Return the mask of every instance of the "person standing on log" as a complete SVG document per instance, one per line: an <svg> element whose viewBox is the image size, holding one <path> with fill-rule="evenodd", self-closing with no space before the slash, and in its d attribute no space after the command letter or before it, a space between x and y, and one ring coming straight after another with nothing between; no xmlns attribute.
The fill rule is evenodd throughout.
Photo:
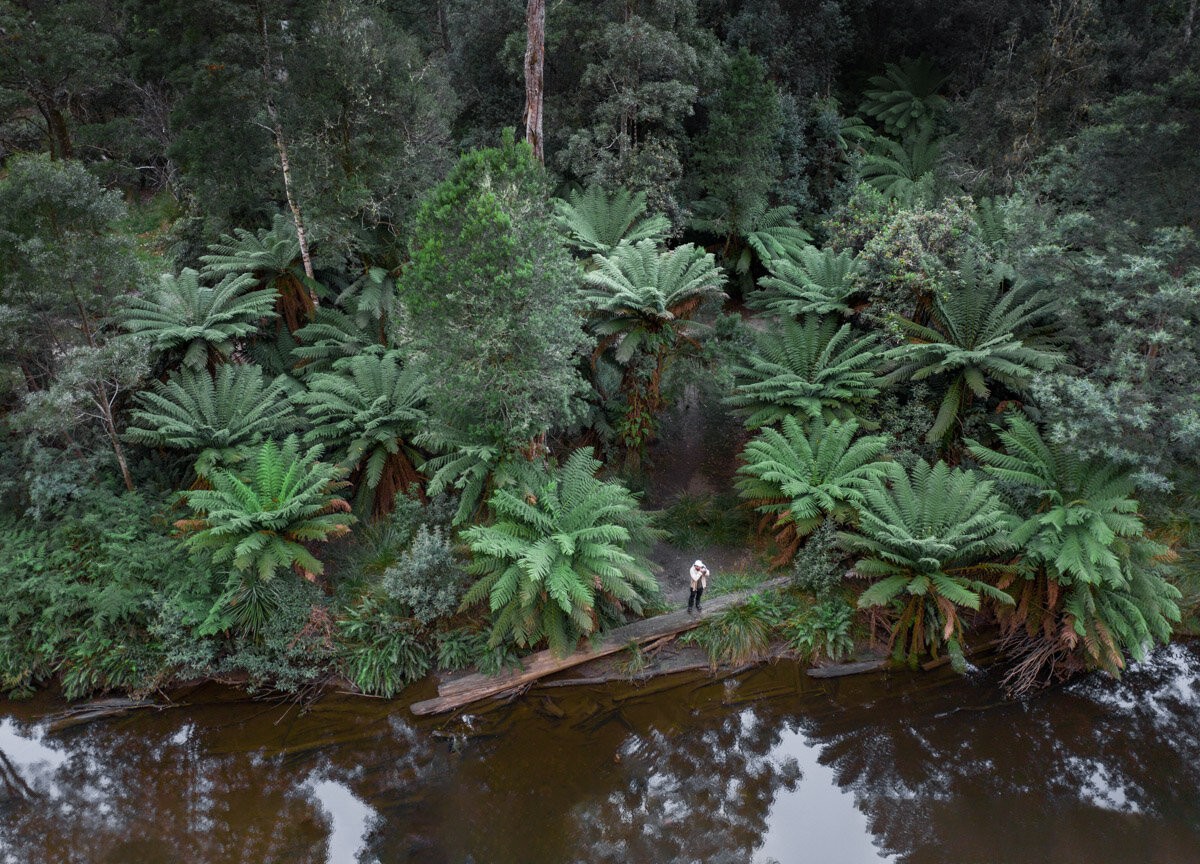
<svg viewBox="0 0 1200 864"><path fill-rule="evenodd" d="M707 586L707 579L710 572L701 560L696 560L690 569L690 590L688 610L691 614L694 605L696 613L702 613L701 598Z"/></svg>

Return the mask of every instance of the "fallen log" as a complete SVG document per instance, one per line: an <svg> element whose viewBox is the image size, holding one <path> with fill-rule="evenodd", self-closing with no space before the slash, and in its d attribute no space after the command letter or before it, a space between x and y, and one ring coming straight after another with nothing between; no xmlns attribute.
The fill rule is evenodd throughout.
<svg viewBox="0 0 1200 864"><path fill-rule="evenodd" d="M581 649L565 657L560 657L547 650L535 653L523 659L523 669L510 670L495 676L473 673L447 682L439 688L438 697L412 704L411 709L418 716L449 712L466 705L530 683L548 675L621 651L632 645L640 645L695 628L712 615L742 602L749 597L762 591L785 586L790 582L790 577L779 577L748 590L715 597L706 603L704 615L694 615L682 610L638 621L610 631L596 645Z"/></svg>
<svg viewBox="0 0 1200 864"><path fill-rule="evenodd" d="M806 673L812 678L837 678L881 670L885 667L886 659L873 660L809 668Z"/></svg>

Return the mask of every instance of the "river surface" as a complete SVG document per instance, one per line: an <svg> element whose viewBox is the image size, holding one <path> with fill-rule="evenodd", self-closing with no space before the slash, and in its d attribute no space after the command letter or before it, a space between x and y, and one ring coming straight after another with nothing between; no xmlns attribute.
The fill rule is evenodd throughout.
<svg viewBox="0 0 1200 864"><path fill-rule="evenodd" d="M866 864L870 862L1191 864L1200 861L1200 645L1168 646L1118 681L1093 676L1025 702L1005 703L985 676L895 674L815 683L793 664L779 663L730 678L688 675L632 686L535 690L513 704L450 719L414 720L405 703L331 695L305 713L283 704L256 702L213 686L175 695L187 705L55 730L40 717L63 707L47 699L0 705L0 862L127 864L214 862L408 862L496 864L647 862Z"/></svg>

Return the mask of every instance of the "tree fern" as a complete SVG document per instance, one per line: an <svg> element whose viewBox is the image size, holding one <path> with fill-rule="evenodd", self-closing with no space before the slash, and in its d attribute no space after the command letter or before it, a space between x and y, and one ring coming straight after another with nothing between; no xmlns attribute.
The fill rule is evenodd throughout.
<svg viewBox="0 0 1200 864"><path fill-rule="evenodd" d="M888 198L905 203L911 203L923 196L929 196L936 179L935 173L940 159L940 148L932 138L932 129L926 129L918 134L902 142L887 138L876 138L871 149L864 158L862 170L862 179Z"/></svg>
<svg viewBox="0 0 1200 864"><path fill-rule="evenodd" d="M765 199L738 212L731 211L729 203L718 199L704 199L694 205L695 214L690 221L693 228L724 239L722 255L726 265L739 274L748 274L755 257L764 264L779 258L797 257L813 237L796 222L794 207L788 206L770 207Z"/></svg>
<svg viewBox="0 0 1200 864"><path fill-rule="evenodd" d="M647 603L659 596L658 585L644 554L661 533L651 527L650 515L638 509L637 499L620 484L601 481L594 476L601 466L588 449L574 452L558 470L543 472L525 489L500 489L488 500L493 517L491 524L471 526L461 534L475 557L469 571L480 577L464 598L464 606L487 600L493 617L492 646L508 641L527 647L547 642L554 651L563 655L574 648L579 639L622 620L625 611L641 614Z"/></svg>
<svg viewBox="0 0 1200 864"><path fill-rule="evenodd" d="M244 449L292 430L297 424L283 379L268 381L259 366L227 364L218 368L214 377L203 371L187 369L175 373L165 382L154 382L152 389L138 393L125 436L132 441L152 446L181 450L194 455L196 473L206 477L218 466L228 467L241 458Z"/></svg>
<svg viewBox="0 0 1200 864"><path fill-rule="evenodd" d="M766 264L770 275L761 278L758 283L764 290L751 296L750 305L772 316L783 318L795 318L810 314L829 315L833 314L850 315L852 311L848 301L856 289L854 278L860 267L850 251L835 252L830 249L820 250L811 246L804 246L795 257L774 258Z"/></svg>
<svg viewBox="0 0 1200 864"><path fill-rule="evenodd" d="M632 244L647 240L660 244L671 230L670 220L660 214L646 215L646 194L642 192L632 193L624 188L618 188L610 194L599 186L593 185L582 191L572 191L566 200L555 200L556 219L568 245L586 254L608 254L621 243Z"/></svg>
<svg viewBox="0 0 1200 864"><path fill-rule="evenodd" d="M634 434L629 430L653 429L654 418L662 407L660 384L664 369L699 326L688 320L706 299L724 299L724 277L712 256L690 244L662 252L649 240L615 247L609 255L596 255L594 269L584 275L584 301L591 330L600 337L598 352L608 352L623 374L621 388L627 405L624 423L626 444L638 448L650 435Z"/></svg>
<svg viewBox="0 0 1200 864"><path fill-rule="evenodd" d="M842 524L853 521L861 499L861 490L870 478L886 478L896 467L880 458L889 445L891 439L885 435L867 436L855 439L860 427L855 421L825 423L818 420L805 427L792 416L782 418L780 430L765 427L744 449L737 484L741 496L772 522L781 553L777 563L783 565L794 555L800 540L820 526L826 518Z"/></svg>
<svg viewBox="0 0 1200 864"><path fill-rule="evenodd" d="M350 315L332 307L321 307L314 313L313 320L295 332L294 337L296 344L289 353L298 366L297 374L306 377L319 372L330 372L336 361L356 355L377 341Z"/></svg>
<svg viewBox="0 0 1200 864"><path fill-rule="evenodd" d="M853 416L855 409L875 397L879 391L877 375L882 356L876 351L877 340L873 335L859 336L836 318L807 314L801 321L785 320L775 329L756 335L756 346L734 370L736 389L726 402L744 416L747 429L757 429L796 414L806 418L845 419Z"/></svg>
<svg viewBox="0 0 1200 864"><path fill-rule="evenodd" d="M1019 281L1013 285L978 264L964 267L962 284L934 297L931 323L928 327L905 319L893 319L910 342L886 352L891 370L884 379L888 383L937 379L944 388L944 396L926 440L939 442L949 435L972 399L990 397L992 384L998 384L1014 395L1025 395L1034 375L1054 369L1065 359L1049 339L1048 322L1052 320L1055 304L1050 295L1031 282Z"/></svg>
<svg viewBox="0 0 1200 864"><path fill-rule="evenodd" d="M322 449L319 445L302 451L298 437L292 434L281 444L268 440L247 453L238 471L216 468L208 476L212 489L188 492L187 502L196 516L176 523L185 533L189 548L211 552L213 563L230 565L235 572L267 582L281 570L289 567L309 577L323 573L323 565L310 550L309 544L346 534L353 520L348 503L337 494L345 485L343 467L320 461Z"/></svg>
<svg viewBox="0 0 1200 864"><path fill-rule="evenodd" d="M343 454L343 463L356 472L360 497L364 505L371 503L376 516L390 512L395 495L421 483L413 461L419 458L411 443L414 436L428 423L424 409L425 383L420 373L402 363L400 353L376 347L357 355L337 361L332 372L319 372L308 378L308 390L296 398L305 407L311 426L305 438L308 443L330 443Z"/></svg>
<svg viewBox="0 0 1200 864"><path fill-rule="evenodd" d="M147 339L154 350L163 354L177 355L184 366L193 369L212 368L229 357L237 340L255 332L261 320L274 316L275 292L271 290L246 290L254 284L249 277L226 276L214 288L203 285L196 270L185 268L178 277L164 274L156 291L145 297L128 297L117 315L126 329Z"/></svg>
<svg viewBox="0 0 1200 864"><path fill-rule="evenodd" d="M979 610L983 597L1008 605L1013 599L986 579L1011 573L1011 566L995 562L1013 547L1004 526L1004 510L991 484L975 472L919 461L910 473L895 470L888 478L873 475L862 489L857 530L838 534L845 549L862 557L854 567L860 576L878 580L860 595L859 607L896 605L900 613L891 637L896 654L914 660L926 651L935 655L945 646L954 658L961 657L962 608Z"/></svg>
<svg viewBox="0 0 1200 864"><path fill-rule="evenodd" d="M1178 592L1160 576L1153 559L1165 555L1166 548L1147 540L1134 495L1135 486L1129 469L1099 460L1080 458L1071 447L1045 441L1032 422L1015 414L998 434L1004 451L992 450L975 441L966 442L985 470L1015 489L1011 520L1013 541L1020 546L1024 578L1018 585L1021 601L1008 622L1011 631L1023 627L1030 639L1020 644L1026 657L1048 641L1084 659L1084 665L1115 672L1124 666L1124 655L1141 656L1147 643L1166 640L1173 621L1179 621Z"/></svg>
<svg viewBox="0 0 1200 864"><path fill-rule="evenodd" d="M865 100L861 107L862 112L880 121L889 135L897 137L932 128L938 113L948 105L946 99L936 93L947 79L939 74L927 58L922 57L899 64L886 64L884 75L869 78L871 88L864 92Z"/></svg>
<svg viewBox="0 0 1200 864"><path fill-rule="evenodd" d="M316 285L305 276L300 260L300 246L294 223L277 213L270 230L251 231L239 228L234 229L234 236L222 235L219 242L210 245L208 254L200 256L205 273L218 277L233 275L251 277L258 286L274 288L278 298L278 308L290 331L295 331L311 318L316 306Z"/></svg>

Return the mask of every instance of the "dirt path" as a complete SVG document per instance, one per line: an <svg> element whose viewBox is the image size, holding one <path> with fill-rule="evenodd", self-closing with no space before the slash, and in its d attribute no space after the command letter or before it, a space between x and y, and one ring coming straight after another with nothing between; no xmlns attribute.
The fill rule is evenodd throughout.
<svg viewBox="0 0 1200 864"><path fill-rule="evenodd" d="M732 491L736 467L736 453L740 450L743 431L740 422L728 412L718 399L704 396L699 387L689 386L680 402L664 418L659 439L647 452L646 492L645 505L651 509L664 510L686 498L711 501ZM724 574L748 569L753 563L753 551L744 545L706 544L683 548L667 543L658 543L651 553L650 558L663 568L658 579L669 602L680 606L686 604L689 590L688 570L695 559L703 559L713 574L710 585Z"/></svg>

